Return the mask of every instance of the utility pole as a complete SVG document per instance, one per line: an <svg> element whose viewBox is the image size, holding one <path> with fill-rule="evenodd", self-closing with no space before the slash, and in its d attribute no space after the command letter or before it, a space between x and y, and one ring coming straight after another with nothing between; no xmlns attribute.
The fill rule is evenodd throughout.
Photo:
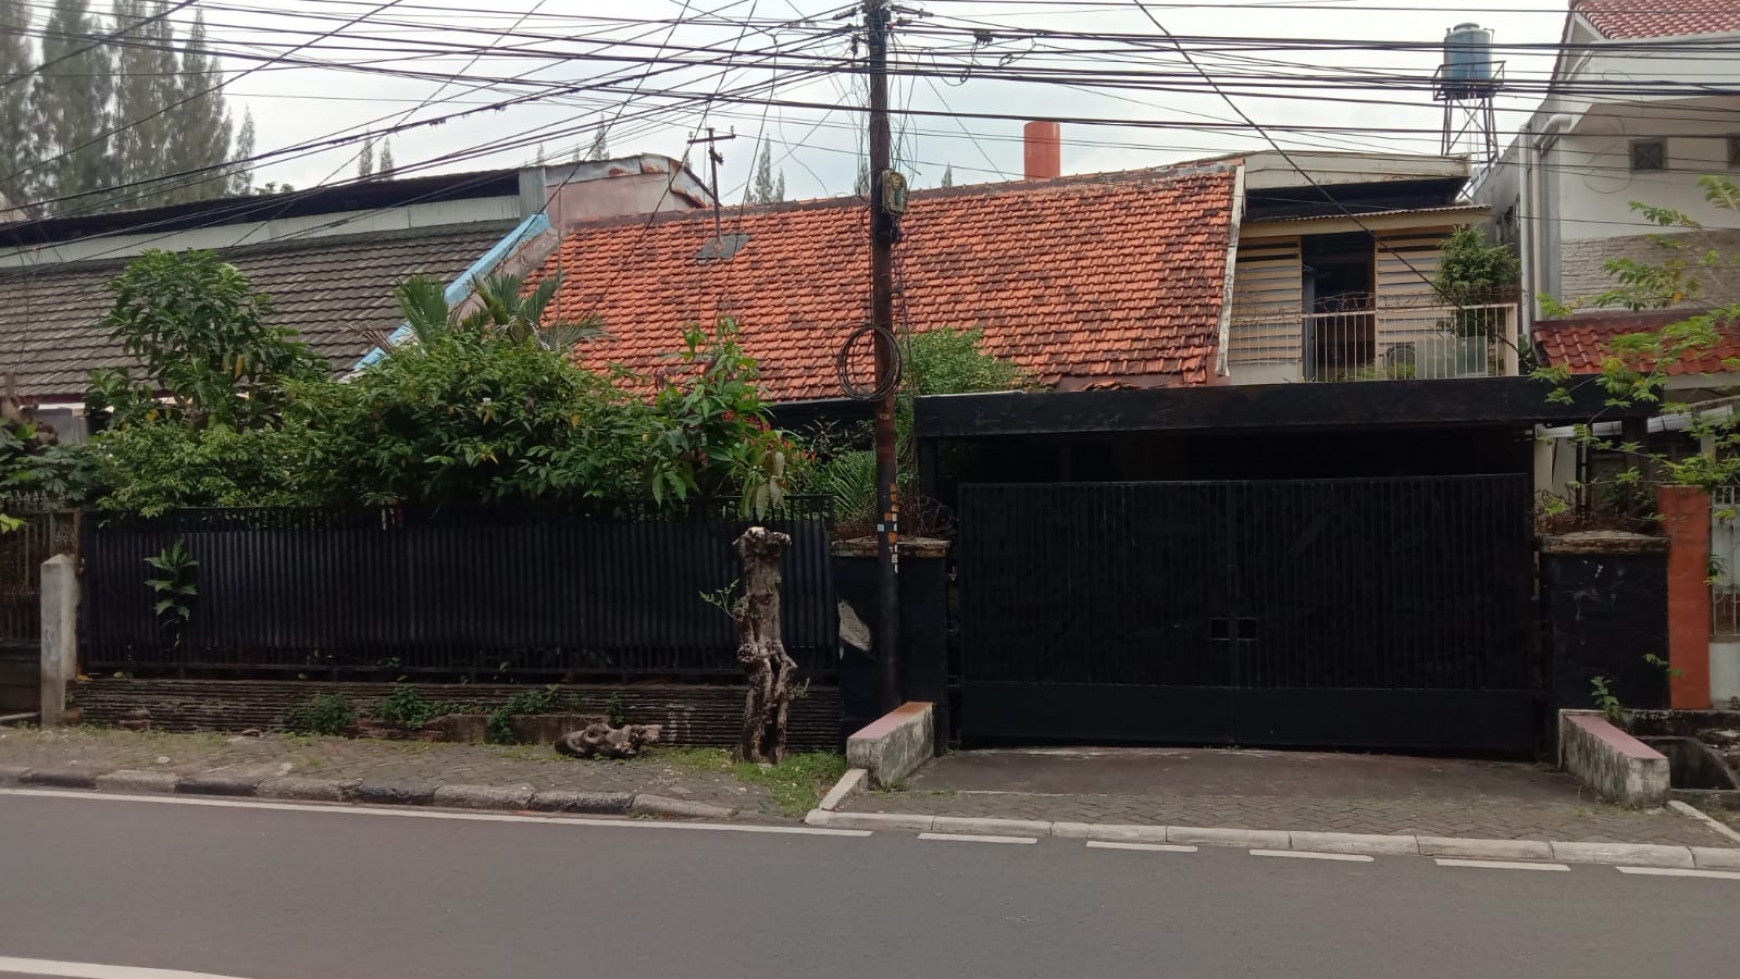
<svg viewBox="0 0 1740 979"><path fill-rule="evenodd" d="M876 385L875 444L878 522L879 610L876 638L884 709L892 709L902 701L899 662L899 629L900 615L898 581L899 501L897 481L896 393L899 351L895 339L893 313L892 248L899 236L898 221L905 204L904 180L891 170L891 139L887 74L888 33L892 14L890 0L864 0L870 99L870 202L872 237L872 308Z"/></svg>
<svg viewBox="0 0 1740 979"><path fill-rule="evenodd" d="M735 139L734 131L724 136L718 136L713 127L707 127L707 137L692 137L687 141L689 146L705 143L711 167L710 191L714 201L716 240L722 241L722 220L718 192L717 168L720 163L724 162L724 158L717 148L716 143Z"/></svg>

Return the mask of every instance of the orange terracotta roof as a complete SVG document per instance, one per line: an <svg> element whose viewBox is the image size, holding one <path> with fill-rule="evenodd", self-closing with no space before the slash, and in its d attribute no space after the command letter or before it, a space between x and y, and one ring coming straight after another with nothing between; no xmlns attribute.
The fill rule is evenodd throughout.
<svg viewBox="0 0 1740 979"><path fill-rule="evenodd" d="M1603 359L1611 354L1611 341L1620 336L1654 331L1685 319L1693 310L1652 310L1640 312L1592 313L1565 319L1536 321L1534 329L1535 341L1548 364L1567 367L1572 373L1592 374L1601 372ZM1678 362L1668 366L1669 375L1689 375L1731 373L1733 369L1724 362L1740 358L1740 323L1723 330L1723 341L1712 349L1688 353Z"/></svg>
<svg viewBox="0 0 1740 979"><path fill-rule="evenodd" d="M1740 4L1733 0L1575 0L1572 11L1584 15L1596 30L1609 39L1618 40L1687 36L1740 32Z"/></svg>
<svg viewBox="0 0 1740 979"><path fill-rule="evenodd" d="M1212 372L1224 289L1235 168L1228 166L1171 172L1149 171L912 193L896 249L896 321L916 331L940 327L983 327L987 351L1018 364L1042 384L1069 387L1113 379L1150 385L1206 382ZM749 237L729 260L701 261L696 257L715 234L711 211L592 223L571 233L535 277L561 272L564 282L551 306L553 317L600 314L608 338L584 342L575 352L590 368L616 364L651 374L678 344L682 327L730 315L738 321L744 350L760 362L764 395L772 402L841 397L835 357L847 334L869 321L870 252L867 209L859 199L847 198L726 210L724 231Z"/></svg>

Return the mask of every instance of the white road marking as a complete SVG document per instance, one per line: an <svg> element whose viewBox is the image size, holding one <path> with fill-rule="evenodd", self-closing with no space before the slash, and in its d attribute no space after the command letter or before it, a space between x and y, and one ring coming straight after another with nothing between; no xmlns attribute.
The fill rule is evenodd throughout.
<svg viewBox="0 0 1740 979"><path fill-rule="evenodd" d="M1373 862L1374 858L1370 855L1263 849L1253 849L1248 852L1253 856L1307 859L1366 863Z"/></svg>
<svg viewBox="0 0 1740 979"><path fill-rule="evenodd" d="M0 956L0 973L66 977L73 979L236 979L231 977L180 970L133 967Z"/></svg>
<svg viewBox="0 0 1740 979"><path fill-rule="evenodd" d="M964 834L942 833L927 833L919 833L917 839L924 840L1005 844L1037 844L1037 837L1031 837Z"/></svg>
<svg viewBox="0 0 1740 979"><path fill-rule="evenodd" d="M794 826L681 822L646 819L589 818L576 814L550 814L470 812L413 808L394 808L311 803L279 802L164 795L130 795L71 790L14 789L0 789L0 796L15 796L172 805L184 805L322 814L332 814L482 822L505 822L574 827L629 828L663 830L683 830L862 838L871 836L873 831Z"/></svg>
<svg viewBox="0 0 1740 979"><path fill-rule="evenodd" d="M1198 847L1194 845L1166 844L1088 840L1085 845L1089 848L1160 852L1194 853L1198 851Z"/></svg>
<svg viewBox="0 0 1740 979"><path fill-rule="evenodd" d="M1438 866L1489 869L1504 869L1542 871L1569 871L1570 867L1564 864L1512 861L1482 860L1447 858L1436 858L1435 861Z"/></svg>
<svg viewBox="0 0 1740 979"><path fill-rule="evenodd" d="M1740 880L1740 872L1690 869L1618 866L1617 870L1624 874L1658 876L1687 877Z"/></svg>

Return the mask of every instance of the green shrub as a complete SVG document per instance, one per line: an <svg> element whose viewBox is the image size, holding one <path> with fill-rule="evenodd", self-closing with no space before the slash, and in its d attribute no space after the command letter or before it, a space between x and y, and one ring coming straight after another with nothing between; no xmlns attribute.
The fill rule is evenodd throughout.
<svg viewBox="0 0 1740 979"><path fill-rule="evenodd" d="M546 713L555 701L559 687L553 684L547 687L523 691L490 713L486 727L486 737L489 742L499 744L511 744L516 742L511 721L517 715Z"/></svg>
<svg viewBox="0 0 1740 979"><path fill-rule="evenodd" d="M369 715L377 720L411 729L422 728L438 717L449 714L475 712L471 707L442 700L432 700L424 697L415 686L407 683L397 683L389 694L376 701L369 710Z"/></svg>
<svg viewBox="0 0 1740 979"><path fill-rule="evenodd" d="M348 700L341 695L328 693L315 695L303 704L292 709L286 717L286 728L293 733L319 735L339 735L356 722L356 714Z"/></svg>

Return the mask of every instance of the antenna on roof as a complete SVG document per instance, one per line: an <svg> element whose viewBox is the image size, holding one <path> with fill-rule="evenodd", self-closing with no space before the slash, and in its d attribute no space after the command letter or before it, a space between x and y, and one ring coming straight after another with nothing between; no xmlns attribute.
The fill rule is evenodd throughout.
<svg viewBox="0 0 1740 979"><path fill-rule="evenodd" d="M736 138L734 130L723 136L716 135L715 130L710 127L706 129L707 137L691 137L688 141L688 145L706 144L711 168L711 192L715 214L715 239L723 241L721 209L718 188L717 171L718 165L724 161L723 155L719 152L714 144Z"/></svg>

